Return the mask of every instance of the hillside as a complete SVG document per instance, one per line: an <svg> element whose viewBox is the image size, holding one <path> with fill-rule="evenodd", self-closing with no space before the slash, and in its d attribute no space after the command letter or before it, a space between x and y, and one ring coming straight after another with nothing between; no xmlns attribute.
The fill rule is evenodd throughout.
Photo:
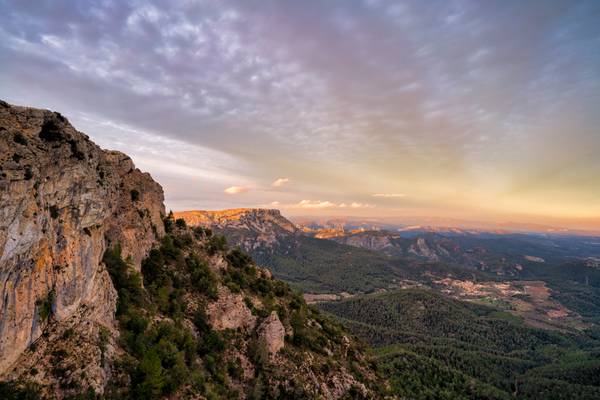
<svg viewBox="0 0 600 400"><path fill-rule="evenodd" d="M0 314L0 397L5 399L38 398L208 398L382 398L386 389L385 381L378 376L364 349L340 326L306 304L301 297L242 252L229 247L223 237L204 229L189 229L184 222L165 215L162 188L148 176L135 168L130 158L120 153L102 150L74 128L59 113L0 104L0 238L0 275L1 281Z"/></svg>
<svg viewBox="0 0 600 400"><path fill-rule="evenodd" d="M551 398L592 399L600 395L600 381L588 378L588 374L600 367L597 357L600 345L596 331L566 334L526 327L521 319L493 308L450 299L432 291L418 290L403 290L390 293L366 296L335 302L318 304L321 309L335 316L354 333L367 342L378 348L379 359L397 394L415 398L425 398L433 390L439 396L449 391L455 394L447 398L510 398L513 393L519 398ZM424 375L429 376L430 385L419 385ZM410 372L409 365L420 364L418 372Z"/></svg>
<svg viewBox="0 0 600 400"><path fill-rule="evenodd" d="M404 279L412 275L407 272L410 268L403 260L392 260L387 256L368 250L340 244L332 241L310 237L306 235L276 210L250 209L217 211L191 211L175 213L175 218L183 218L189 225L205 227L225 236L232 244L240 247L251 254L258 264L268 267L275 276L306 292L322 293L361 292L369 292L383 288L396 287Z"/></svg>

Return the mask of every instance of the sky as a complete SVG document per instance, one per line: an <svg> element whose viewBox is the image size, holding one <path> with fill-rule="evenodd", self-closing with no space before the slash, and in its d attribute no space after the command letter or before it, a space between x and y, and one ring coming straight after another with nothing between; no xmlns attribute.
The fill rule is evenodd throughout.
<svg viewBox="0 0 600 400"><path fill-rule="evenodd" d="M167 206L174 210L249 207L279 208L287 215L350 215L388 217L417 216L520 222L600 229L600 1L482 1L286 0L195 1L191 0L137 1L50 1L0 0L0 98L11 103L58 110L102 147L123 151L164 186Z"/></svg>

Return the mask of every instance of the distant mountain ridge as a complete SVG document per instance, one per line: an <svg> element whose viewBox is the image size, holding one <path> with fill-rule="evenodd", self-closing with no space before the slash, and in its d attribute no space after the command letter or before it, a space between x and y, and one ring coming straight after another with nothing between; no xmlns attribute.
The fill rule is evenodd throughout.
<svg viewBox="0 0 600 400"><path fill-rule="evenodd" d="M214 230L225 235L230 242L241 247L247 251L255 250L259 248L270 249L279 243L282 239L301 234L301 232L297 226L282 216L279 210L273 209L247 208L239 208L211 211L201 210L177 212L174 213L175 218L182 218L191 226L203 226Z"/></svg>

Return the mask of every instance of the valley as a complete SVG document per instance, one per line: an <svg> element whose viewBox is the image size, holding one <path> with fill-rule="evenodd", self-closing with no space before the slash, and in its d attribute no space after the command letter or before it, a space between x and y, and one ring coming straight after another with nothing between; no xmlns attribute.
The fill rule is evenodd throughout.
<svg viewBox="0 0 600 400"><path fill-rule="evenodd" d="M541 392L548 399L593 399L600 395L600 386L593 380L588 382L585 375L599 368L597 355L600 350L600 331L597 324L600 311L600 272L594 261L600 253L594 239L586 237L454 230L405 234L381 229L369 231L353 225L350 230L343 227L293 226L277 211L248 209L230 225L224 218L213 224L213 218L204 219L201 225L227 237L266 266L277 276L303 292L304 300L332 316L361 339L374 347L380 366L398 394L412 398L537 399ZM260 216L265 213L278 216L262 225ZM193 224L187 213L175 214Z"/></svg>

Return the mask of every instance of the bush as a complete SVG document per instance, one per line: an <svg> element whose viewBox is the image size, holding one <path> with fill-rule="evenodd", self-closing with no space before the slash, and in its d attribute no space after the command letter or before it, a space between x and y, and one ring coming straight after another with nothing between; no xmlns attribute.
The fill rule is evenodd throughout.
<svg viewBox="0 0 600 400"><path fill-rule="evenodd" d="M117 316L126 314L130 306L141 306L144 302L145 296L142 288L140 275L134 271L129 271L129 265L121 258L121 248L117 245L116 247L106 250L103 259L113 283L118 293L117 312Z"/></svg>
<svg viewBox="0 0 600 400"><path fill-rule="evenodd" d="M140 199L140 194L138 190L134 189L133 189L130 191L131 199L134 203Z"/></svg>
<svg viewBox="0 0 600 400"><path fill-rule="evenodd" d="M233 267L241 269L251 264L252 260L250 256L242 251L238 248L234 248L229 254L227 254L226 258L229 264Z"/></svg>
<svg viewBox="0 0 600 400"><path fill-rule="evenodd" d="M201 226L198 226L193 228L193 231L196 236L200 238L204 237L208 237L212 236L212 231L210 228L206 228Z"/></svg>
<svg viewBox="0 0 600 400"><path fill-rule="evenodd" d="M222 251L226 250L227 246L227 242L225 237L221 235L212 235L209 239L207 245L207 252L211 255L213 255L220 251Z"/></svg>
<svg viewBox="0 0 600 400"><path fill-rule="evenodd" d="M191 276L191 282L194 288L212 299L217 299L217 279L215 275L208 265L206 261L200 259L196 254L192 253L185 260L188 270Z"/></svg>
<svg viewBox="0 0 600 400"><path fill-rule="evenodd" d="M36 304L38 313L38 317L40 322L44 322L52 315L53 309L53 305L55 298L55 292L52 288L45 297L36 301Z"/></svg>
<svg viewBox="0 0 600 400"><path fill-rule="evenodd" d="M57 206L55 205L53 205L49 207L49 209L50 215L52 219L57 219L59 216L59 210Z"/></svg>
<svg viewBox="0 0 600 400"><path fill-rule="evenodd" d="M30 382L26 382L9 381L5 382L0 382L0 399L7 400L37 400L43 397L42 396L40 388L37 384Z"/></svg>
<svg viewBox="0 0 600 400"><path fill-rule="evenodd" d="M175 260L179 257L181 253L180 249L176 247L173 239L170 235L166 235L162 240L160 251L165 257L170 259Z"/></svg>
<svg viewBox="0 0 600 400"><path fill-rule="evenodd" d="M33 173L31 167L29 167L29 166L25 168L24 179L27 180L31 180L33 177Z"/></svg>
<svg viewBox="0 0 600 400"><path fill-rule="evenodd" d="M27 139L26 138L21 132L17 132L14 136L13 138L14 142L23 145L27 145L28 143Z"/></svg>
<svg viewBox="0 0 600 400"><path fill-rule="evenodd" d="M178 228L183 229L185 229L187 226L186 222L183 218L179 218L175 220L175 224Z"/></svg>
<svg viewBox="0 0 600 400"><path fill-rule="evenodd" d="M174 218L173 212L171 210L168 215L163 221L166 233L171 233L173 229L175 221Z"/></svg>

